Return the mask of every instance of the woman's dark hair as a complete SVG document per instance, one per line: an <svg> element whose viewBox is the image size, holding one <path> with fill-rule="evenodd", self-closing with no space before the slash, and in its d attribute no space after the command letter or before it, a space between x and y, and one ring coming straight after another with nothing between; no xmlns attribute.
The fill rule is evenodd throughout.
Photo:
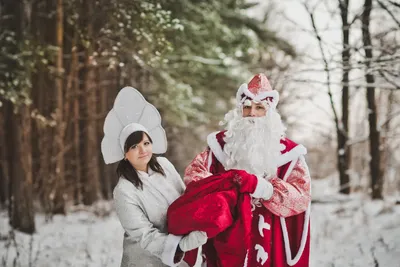
<svg viewBox="0 0 400 267"><path fill-rule="evenodd" d="M116 171L119 178L122 176L126 179L134 184L138 188L143 189L143 183L139 177L137 171L131 164L128 160L123 159L119 163ZM145 133L151 143L153 143L152 139L145 132L141 131L136 131L127 137L124 147L124 153L128 152L131 147L140 143L143 139ZM148 164L149 167L155 172L157 172L165 176L165 172L153 154Z"/></svg>

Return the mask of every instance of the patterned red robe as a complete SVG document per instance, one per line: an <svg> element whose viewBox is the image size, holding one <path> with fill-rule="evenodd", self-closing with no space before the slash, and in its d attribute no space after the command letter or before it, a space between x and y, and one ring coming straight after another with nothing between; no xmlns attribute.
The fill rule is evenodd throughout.
<svg viewBox="0 0 400 267"><path fill-rule="evenodd" d="M216 252L216 245L212 238L203 249L207 259L207 267L243 267L286 267L290 266L301 267L309 266L310 231L309 218L311 194L309 172L303 156L306 152L305 148L286 138L280 141L284 148L281 153L277 175L270 180L274 188L273 196L267 201L251 200L253 208L251 221L250 238L249 244L241 240L234 242L233 246L245 246L246 255L238 254L243 259L239 262L236 255L230 255L228 250L222 255ZM208 140L209 147L195 158L185 171L185 181L189 190L191 182L198 181L213 175L223 175L226 171L224 165L228 156L223 150L225 143L223 139L224 131L209 135ZM227 239L233 240L228 228L220 233ZM221 250L221 246L217 250Z"/></svg>

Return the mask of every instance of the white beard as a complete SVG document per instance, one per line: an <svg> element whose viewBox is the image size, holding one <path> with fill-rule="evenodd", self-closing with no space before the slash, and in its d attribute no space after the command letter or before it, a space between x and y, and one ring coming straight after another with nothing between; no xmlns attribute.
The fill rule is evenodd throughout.
<svg viewBox="0 0 400 267"><path fill-rule="evenodd" d="M263 117L242 117L241 109L235 109L226 114L225 121L228 122L224 139L226 143L224 149L229 157L227 164L226 169L240 169L259 176L270 177L276 175L278 164L278 158L281 154L282 146L279 141L284 135L285 129L280 116L273 107L267 111L267 115Z"/></svg>

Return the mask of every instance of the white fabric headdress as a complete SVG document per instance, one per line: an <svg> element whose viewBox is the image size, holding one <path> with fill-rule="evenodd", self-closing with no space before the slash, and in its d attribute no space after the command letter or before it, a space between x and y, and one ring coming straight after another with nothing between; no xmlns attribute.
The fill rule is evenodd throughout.
<svg viewBox="0 0 400 267"><path fill-rule="evenodd" d="M124 87L118 94L114 102L114 105L106 117L104 124L104 136L101 145L101 149L105 163L108 164L122 160L124 157L124 147L127 137L131 134L137 131L142 131L147 133L151 138L153 142L153 153L158 154L166 153L167 147L167 141L165 132L161 124L161 117L157 109L152 104L148 103L139 91L132 87Z"/></svg>

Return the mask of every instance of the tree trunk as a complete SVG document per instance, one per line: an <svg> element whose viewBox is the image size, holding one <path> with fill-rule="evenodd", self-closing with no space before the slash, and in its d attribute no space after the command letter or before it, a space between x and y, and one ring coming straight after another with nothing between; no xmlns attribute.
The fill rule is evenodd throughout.
<svg viewBox="0 0 400 267"><path fill-rule="evenodd" d="M6 207L7 206L8 194L8 189L7 191L8 185L8 180L5 171L4 165L2 164L0 164L0 188L1 186L0 195L0 209L2 209Z"/></svg>
<svg viewBox="0 0 400 267"><path fill-rule="evenodd" d="M93 25L92 21L93 9L93 4L90 0L85 2L86 7L87 33L89 40L89 45L86 50L85 61L84 92L86 93L85 98L86 101L85 106L86 124L85 143L84 141L85 148L84 155L86 162L84 177L83 177L85 186L83 188L83 201L85 205L90 205L97 200L101 198L100 184L99 180L99 159L98 161L99 145L97 142L97 129L96 125L97 123L96 112L97 98L95 84L94 69L91 60L93 53L93 49L94 43L92 39L93 33Z"/></svg>
<svg viewBox="0 0 400 267"><path fill-rule="evenodd" d="M53 119L52 113L55 105L53 98L55 95L55 87L54 80L48 68L47 64L36 62L36 70L32 76L32 87L33 89L31 93L33 114L31 138L32 142L32 168L35 197L39 199L42 206L47 215L51 214L53 209L53 202L50 198L53 189L55 162L51 158L54 153L54 129L47 123ZM49 0L45 1L34 1L32 4L32 25L31 30L32 36L37 43L45 46L49 44L54 44L54 34L56 25L53 17L39 15L43 13L49 14L54 11L55 5Z"/></svg>
<svg viewBox="0 0 400 267"><path fill-rule="evenodd" d="M73 143L74 165L74 204L82 204L82 177L81 179L82 172L81 167L82 163L81 156L81 145L80 138L81 136L79 120L80 122L80 108L79 95L80 91L79 86L79 66L78 49L77 45L78 35L77 30L74 30L74 34L72 48L72 56L71 77L73 77L73 101L72 105L73 129Z"/></svg>
<svg viewBox="0 0 400 267"><path fill-rule="evenodd" d="M341 14L342 24L342 97L342 123L340 128L339 126L338 137L338 166L340 182L340 192L346 194L350 194L350 179L348 171L349 171L350 161L351 157L350 156L350 146L347 144L349 136L349 81L350 63L349 65L350 57L350 49L349 38L350 26L348 22L348 18L349 0L339 0L339 6Z"/></svg>
<svg viewBox="0 0 400 267"><path fill-rule="evenodd" d="M9 122L7 123L7 127L9 135L7 138L9 146L8 147L8 153L10 160L9 171L10 169L11 191L11 195L12 195L10 204L11 208L10 212L10 224L14 228L27 233L33 233L35 229L33 203L32 164L31 150L30 129L31 118L30 117L30 110L29 106L21 106L18 113L13 116L9 116ZM8 113L9 115L12 109L11 104L7 104L9 109Z"/></svg>
<svg viewBox="0 0 400 267"><path fill-rule="evenodd" d="M5 119L5 131L4 135L6 142L6 147L8 163L9 187L9 211L10 225L14 228L27 233L33 233L35 228L33 202L32 173L32 154L30 135L31 137L31 128L30 107L21 102L16 114L14 111L15 105L9 101L4 101ZM30 8L26 2L16 1L5 1L0 3L0 13L9 16L8 21L2 27L15 32L16 41L20 44L26 40L30 22L29 12ZM9 62L5 62L9 68L11 75L21 71L29 76L30 74L20 65L11 58ZM17 46L13 45L10 50L13 54L17 54L21 53ZM26 90L26 88L10 88L10 90ZM11 80L18 77L10 77ZM28 90L27 95L31 93Z"/></svg>
<svg viewBox="0 0 400 267"><path fill-rule="evenodd" d="M56 113L57 127L55 140L56 144L56 165L55 176L53 210L53 214L65 214L65 201L64 197L65 189L65 162L64 164L65 146L64 142L65 134L64 109L64 100L63 79L64 75L63 66L63 45L64 23L63 0L57 0L56 32L56 43L58 50L56 64L57 73L56 82L56 104L57 102Z"/></svg>
<svg viewBox="0 0 400 267"><path fill-rule="evenodd" d="M110 165L104 164L103 158L100 152L98 155L101 174L101 184L102 194L103 198L108 199L112 199L112 194L111 179L114 177L110 177L109 172ZM109 97L108 90L109 86L100 86L100 102L98 106L98 110L97 114L102 117L101 122L104 122L105 117L109 110L110 109L109 104ZM115 75L115 71L101 70L99 71L98 80L100 80L103 76L107 81L111 81L111 86L114 86L113 81ZM98 133L100 133L98 136L98 144L100 144L104 135L103 132L103 123L98 123L97 128Z"/></svg>
<svg viewBox="0 0 400 267"><path fill-rule="evenodd" d="M375 100L375 77L371 70L371 63L373 59L373 54L371 37L370 32L370 16L372 8L372 0L365 0L364 5L364 10L362 16L362 30L363 42L365 53L365 62L366 66L365 73L365 77L367 84L367 92L366 92L368 111L369 130L370 152L370 169L371 181L372 199L382 199L383 178L381 174L380 165L380 133L377 127L377 112Z"/></svg>
<svg viewBox="0 0 400 267"><path fill-rule="evenodd" d="M8 164L6 146L5 135L5 131L0 131L0 208L6 207L8 203L9 195L9 179ZM5 118L8 116L12 116L12 114L6 114L5 112L5 108L3 107L4 108L0 108L0 128L2 129L6 129L5 124ZM3 98L1 101L4 102Z"/></svg>
<svg viewBox="0 0 400 267"><path fill-rule="evenodd" d="M387 95L387 92L383 92L383 97L387 97L386 101L379 101L386 104L386 115L385 122L382 127L381 138L381 142L380 146L383 148L381 152L381 176L384 177L384 183L382 182L383 191L387 190L392 192L395 191L396 184L390 182L397 180L393 176L393 155L389 139L391 129L392 131L391 125L391 121L393 114L393 107L395 102L394 91L395 90L391 90Z"/></svg>

